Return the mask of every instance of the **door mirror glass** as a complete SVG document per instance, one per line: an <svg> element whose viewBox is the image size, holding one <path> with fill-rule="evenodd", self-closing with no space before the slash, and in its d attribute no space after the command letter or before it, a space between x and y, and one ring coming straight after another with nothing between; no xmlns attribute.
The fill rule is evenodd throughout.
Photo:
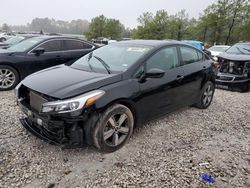
<svg viewBox="0 0 250 188"><path fill-rule="evenodd" d="M164 70L155 68L151 68L153 69L149 69L145 74L145 77L148 78L160 78L164 76L165 72Z"/></svg>
<svg viewBox="0 0 250 188"><path fill-rule="evenodd" d="M45 49L43 48L39 48L41 47L38 48L34 50L33 49L33 53L35 53L38 57L41 53L42 55L45 51Z"/></svg>

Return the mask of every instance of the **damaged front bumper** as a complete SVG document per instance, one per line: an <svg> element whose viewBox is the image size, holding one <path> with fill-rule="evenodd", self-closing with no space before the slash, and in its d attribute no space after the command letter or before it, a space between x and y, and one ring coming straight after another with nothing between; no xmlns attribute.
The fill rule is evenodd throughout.
<svg viewBox="0 0 250 188"><path fill-rule="evenodd" d="M26 117L20 120L21 123L25 129L26 129L35 136L50 144L59 145L69 148L81 147L85 145L84 138L85 137L84 132L84 124L87 120L87 116L79 116L73 118L66 114L62 117L56 116L54 117L50 115L46 116L43 116L33 111L20 102L18 104L22 111Z"/></svg>
<svg viewBox="0 0 250 188"><path fill-rule="evenodd" d="M250 82L250 78L247 78L243 76L238 76L230 74L225 74L219 73L216 77L216 84L218 88L229 89L235 88L244 89L247 87L249 87Z"/></svg>

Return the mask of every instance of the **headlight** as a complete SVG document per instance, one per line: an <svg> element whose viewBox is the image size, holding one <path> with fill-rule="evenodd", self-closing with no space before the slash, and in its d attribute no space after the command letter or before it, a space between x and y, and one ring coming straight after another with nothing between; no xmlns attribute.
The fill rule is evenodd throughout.
<svg viewBox="0 0 250 188"><path fill-rule="evenodd" d="M48 113L52 112L57 113L64 113L76 111L88 106L92 104L98 99L102 97L105 93L104 91L100 90L94 90L96 91L89 92L85 94L71 99L59 101L45 103L43 104L41 112L44 113Z"/></svg>

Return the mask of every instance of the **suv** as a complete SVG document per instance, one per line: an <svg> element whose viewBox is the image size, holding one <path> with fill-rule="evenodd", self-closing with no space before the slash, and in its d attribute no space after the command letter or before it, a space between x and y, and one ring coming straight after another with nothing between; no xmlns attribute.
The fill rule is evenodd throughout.
<svg viewBox="0 0 250 188"><path fill-rule="evenodd" d="M247 91L249 90L250 80L250 42L241 42L236 44L229 48L226 52L219 55L218 58L218 62L220 63L220 67L218 71L216 79L216 83L218 87L226 89L243 91Z"/></svg>

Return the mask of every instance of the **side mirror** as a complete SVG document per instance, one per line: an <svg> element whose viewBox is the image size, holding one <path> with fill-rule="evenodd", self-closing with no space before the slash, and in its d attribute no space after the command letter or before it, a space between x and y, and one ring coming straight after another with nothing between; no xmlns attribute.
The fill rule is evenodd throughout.
<svg viewBox="0 0 250 188"><path fill-rule="evenodd" d="M33 53L38 56L41 54L42 54L46 51L45 50L44 48L38 48L34 50L33 49Z"/></svg>
<svg viewBox="0 0 250 188"><path fill-rule="evenodd" d="M164 76L165 72L164 70L155 68L153 68L149 70L145 73L145 78L160 78Z"/></svg>

